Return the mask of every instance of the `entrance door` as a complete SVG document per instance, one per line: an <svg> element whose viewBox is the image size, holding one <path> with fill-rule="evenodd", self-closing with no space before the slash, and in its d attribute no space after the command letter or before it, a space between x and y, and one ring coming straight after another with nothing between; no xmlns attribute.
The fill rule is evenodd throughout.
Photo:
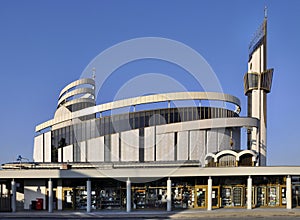
<svg viewBox="0 0 300 220"><path fill-rule="evenodd" d="M233 206L243 206L243 197L244 199L243 187L233 187L233 196L232 203L233 201Z"/></svg>
<svg viewBox="0 0 300 220"><path fill-rule="evenodd" d="M264 186L257 186L256 189L256 203L257 207L264 206L266 206L266 187Z"/></svg>
<svg viewBox="0 0 300 220"><path fill-rule="evenodd" d="M300 205L300 185L297 185L293 186L293 207L299 207Z"/></svg>
<svg viewBox="0 0 300 220"><path fill-rule="evenodd" d="M218 186L213 186L212 189L212 207L217 208L219 208L220 204L219 205L219 201L220 187Z"/></svg>
<svg viewBox="0 0 300 220"><path fill-rule="evenodd" d="M197 208L206 208L207 194L207 186L198 186L200 187L195 187L195 201L194 206Z"/></svg>

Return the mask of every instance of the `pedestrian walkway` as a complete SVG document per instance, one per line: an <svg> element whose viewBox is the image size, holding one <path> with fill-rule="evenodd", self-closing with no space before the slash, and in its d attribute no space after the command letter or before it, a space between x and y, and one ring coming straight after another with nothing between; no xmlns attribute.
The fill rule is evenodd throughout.
<svg viewBox="0 0 300 220"><path fill-rule="evenodd" d="M100 211L94 211L90 213L87 213L83 211L55 211L52 213L45 211L21 211L13 213L11 212L4 212L0 213L0 218L8 219L23 218L31 218L40 219L44 218L55 219L55 218L59 219L63 218L74 219L83 218L98 219L102 218L107 219L112 218L110 219L121 218L128 219L139 218L146 219L144 218L159 219L176 219L197 218L201 219L210 218L235 218L239 219L252 217L289 217L293 218L300 217L300 209L295 209L289 210L282 208L257 208L252 210L240 209L229 209L218 209L210 211L195 209L188 210L174 211L169 212L161 211L135 210L129 213L125 211L119 211L110 210Z"/></svg>

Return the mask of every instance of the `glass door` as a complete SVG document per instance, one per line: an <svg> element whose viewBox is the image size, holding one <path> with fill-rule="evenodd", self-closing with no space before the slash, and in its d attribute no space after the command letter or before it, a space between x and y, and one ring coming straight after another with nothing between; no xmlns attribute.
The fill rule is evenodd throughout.
<svg viewBox="0 0 300 220"><path fill-rule="evenodd" d="M206 207L207 193L207 187L205 186L201 186L203 187L196 187L195 190L195 207L201 208L205 208Z"/></svg>
<svg viewBox="0 0 300 220"><path fill-rule="evenodd" d="M231 207L232 205L232 187L228 186L224 187L222 189L222 206L225 207Z"/></svg>
<svg viewBox="0 0 300 220"><path fill-rule="evenodd" d="M233 187L233 196L232 203L233 201L233 206L243 206L243 200L244 196L243 191L243 187Z"/></svg>
<svg viewBox="0 0 300 220"><path fill-rule="evenodd" d="M282 206L286 206L287 201L286 198L286 187L285 186L281 186L280 189L281 194L280 195L280 205Z"/></svg>
<svg viewBox="0 0 300 220"><path fill-rule="evenodd" d="M293 206L295 207L299 207L300 205L300 185L296 185L294 186L293 187Z"/></svg>
<svg viewBox="0 0 300 220"><path fill-rule="evenodd" d="M266 206L266 187L264 186L257 186L256 189L256 203L257 207L264 206Z"/></svg>
<svg viewBox="0 0 300 220"><path fill-rule="evenodd" d="M220 188L219 186L216 186L212 187L212 206L215 208L219 208L219 196Z"/></svg>
<svg viewBox="0 0 300 220"><path fill-rule="evenodd" d="M278 205L278 201L277 197L278 197L277 187L275 186L268 186L268 206L274 206Z"/></svg>

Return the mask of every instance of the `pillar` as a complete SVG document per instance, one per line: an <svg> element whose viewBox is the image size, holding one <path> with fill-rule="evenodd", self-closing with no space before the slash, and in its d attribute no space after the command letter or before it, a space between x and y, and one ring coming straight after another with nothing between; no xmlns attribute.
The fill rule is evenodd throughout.
<svg viewBox="0 0 300 220"><path fill-rule="evenodd" d="M129 212L131 211L131 182L129 178L128 179L126 182L126 211Z"/></svg>
<svg viewBox="0 0 300 220"><path fill-rule="evenodd" d="M88 213L91 212L91 181L89 178L86 183L87 189L87 205L86 210Z"/></svg>
<svg viewBox="0 0 300 220"><path fill-rule="evenodd" d="M49 213L53 212L53 183L51 177L48 182L48 211Z"/></svg>
<svg viewBox="0 0 300 220"><path fill-rule="evenodd" d="M212 210L212 179L213 178L209 177L208 182L208 187L207 194L208 192L207 199L207 210L210 211Z"/></svg>
<svg viewBox="0 0 300 220"><path fill-rule="evenodd" d="M249 176L247 182L247 209L251 210L252 208L252 180L251 176Z"/></svg>
<svg viewBox="0 0 300 220"><path fill-rule="evenodd" d="M292 184L291 177L289 176L287 176L286 181L286 202L287 200L286 207L288 209L292 209Z"/></svg>
<svg viewBox="0 0 300 220"><path fill-rule="evenodd" d="M168 212L171 211L171 181L170 177L167 181L167 210Z"/></svg>
<svg viewBox="0 0 300 220"><path fill-rule="evenodd" d="M62 206L63 202L62 204L63 198L63 190L62 183L62 179L59 179L57 182L57 208L58 210L62 210L63 204Z"/></svg>
<svg viewBox="0 0 300 220"><path fill-rule="evenodd" d="M12 192L10 193L12 193L11 202L11 206L12 212L16 212L16 183L14 179L11 181L11 188Z"/></svg>

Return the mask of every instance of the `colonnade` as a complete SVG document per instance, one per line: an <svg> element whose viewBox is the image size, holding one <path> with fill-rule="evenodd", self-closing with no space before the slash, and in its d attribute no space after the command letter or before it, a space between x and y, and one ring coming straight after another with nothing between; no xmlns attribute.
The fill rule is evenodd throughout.
<svg viewBox="0 0 300 220"><path fill-rule="evenodd" d="M292 209L292 183L291 176L286 176L286 209ZM250 210L253 208L252 193L253 189L252 185L253 185L251 175L247 179L247 204L246 208ZM207 184L207 210L210 211L212 210L212 199L213 181L213 177L208 177ZM126 212L131 212L131 203L132 194L131 185L131 180L129 177L126 182ZM12 212L16 212L17 203L16 199L17 187L15 179L12 179L11 184L11 208ZM86 212L92 212L92 187L91 180L87 179L86 183L87 199L87 203ZM167 190L167 206L166 211L172 211L172 179L168 177L166 186ZM50 178L48 181L48 212L53 212L53 180ZM56 189L58 193L58 209L61 210L62 208L62 181L60 178L57 182L57 187Z"/></svg>

